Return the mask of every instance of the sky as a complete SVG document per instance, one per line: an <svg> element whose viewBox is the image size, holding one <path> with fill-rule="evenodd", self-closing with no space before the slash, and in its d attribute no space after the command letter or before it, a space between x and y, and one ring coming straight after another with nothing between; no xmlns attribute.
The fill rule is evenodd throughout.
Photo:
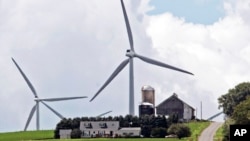
<svg viewBox="0 0 250 141"><path fill-rule="evenodd" d="M173 14L174 16L184 18L186 22L190 22L198 24L212 24L218 20L219 18L223 17L225 13L223 10L223 0L190 0L186 1L180 0L173 0L175 1L169 0L151 0L149 4L154 6L155 8L147 13L148 14L150 15L161 14L165 12L169 12Z"/></svg>
<svg viewBox="0 0 250 141"><path fill-rule="evenodd" d="M62 102L46 102L65 117L70 118L86 116L96 116L107 111L112 110L111 116L128 114L128 66L108 85L94 101L88 102L120 63L127 58L125 55L129 45L127 33L120 2L116 0L103 1L97 0L88 1L76 0L56 0L52 1L46 0L11 0L0 0L0 102L0 132L19 131L23 129L34 102L34 96L10 58L13 57L25 73L36 89L39 98L45 98L79 96L87 96L89 98ZM141 86L150 85L155 88L156 100L156 106L174 93L178 94L178 97L196 109L198 118L200 118L200 105L202 101L202 117L206 119L219 112L217 98L239 83L249 81L250 49L250 19L250 2L246 0L222 0L218 1L212 0L192 0L187 3L179 0L173 1L167 0L163 3L159 0L124 0L134 39L135 51L139 54L190 71L196 75L193 76L145 63L138 59L134 59L135 95L135 112L138 116L138 105L141 100ZM54 129L60 120L57 116L44 106L40 104L40 129ZM34 116L27 130L35 130L35 118ZM223 121L223 115L214 120Z"/></svg>

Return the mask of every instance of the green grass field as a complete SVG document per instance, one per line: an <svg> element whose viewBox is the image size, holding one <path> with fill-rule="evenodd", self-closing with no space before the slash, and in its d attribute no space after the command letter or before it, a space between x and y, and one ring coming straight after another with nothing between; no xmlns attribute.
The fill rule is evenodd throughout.
<svg viewBox="0 0 250 141"><path fill-rule="evenodd" d="M25 132L23 131L17 132L1 133L0 134L0 141L17 141L34 140L38 140L53 139L54 133L54 131L52 130L43 130L41 131L29 131Z"/></svg>
<svg viewBox="0 0 250 141"><path fill-rule="evenodd" d="M223 137L223 128L222 127L224 126L222 126L219 128L218 129L216 132L215 136L214 137L214 141L222 141Z"/></svg>
<svg viewBox="0 0 250 141"><path fill-rule="evenodd" d="M210 125L210 122L189 122L191 123L187 123L187 124L191 130L191 137L188 139L195 141L195 138L197 141L197 139L203 130Z"/></svg>
<svg viewBox="0 0 250 141"><path fill-rule="evenodd" d="M173 139L157 138L126 138L128 139L123 138L117 139L118 138L112 139L114 138L110 139L112 138L90 138L88 139L70 139L60 140L62 139L55 140L57 139L51 140L38 140L41 141L73 141L71 140L76 141L111 141L109 140L114 141L189 141L185 139L178 140L180 139Z"/></svg>
<svg viewBox="0 0 250 141"><path fill-rule="evenodd" d="M88 138L84 139L63 139L65 140L60 139L56 139L42 140L38 140L41 141L73 141L71 140L76 141L111 141L109 140L114 141L193 141L186 138L181 139L181 140L173 138L172 139L168 138L170 139L162 138L113 138L115 139L111 138L113 139L109 138ZM37 140L30 140L33 141L39 141Z"/></svg>
<svg viewBox="0 0 250 141"><path fill-rule="evenodd" d="M52 130L43 130L41 131L28 131L24 132L22 131L18 132L0 133L0 141L58 141L58 139L53 139L54 133L54 131ZM181 139L181 141L197 141L197 138L202 131L203 130L211 123L209 122L192 122L187 124L190 128L192 133L191 137ZM179 139L175 139L157 138L116 138L118 139L113 139L111 140L114 141L141 141L139 140L148 141L179 141ZM74 141L108 141L112 139L109 138L90 138L86 139L74 139ZM61 140L64 141L72 141L70 140Z"/></svg>
<svg viewBox="0 0 250 141"><path fill-rule="evenodd" d="M22 132L24 131L16 132L4 133L0 133L0 141L58 141L59 139L53 139L54 133L54 131L52 130L43 130L39 131L30 131ZM137 141L141 140L146 141L166 141L166 139L162 138L157 139L153 138L131 138L127 139L123 138L121 139L112 139L112 141ZM74 139L74 141L108 141L111 139L109 138L89 138L85 139ZM177 139L167 139L167 141L177 141ZM62 140L63 141L73 141L69 139L64 139L66 140ZM184 140L186 140L185 138Z"/></svg>

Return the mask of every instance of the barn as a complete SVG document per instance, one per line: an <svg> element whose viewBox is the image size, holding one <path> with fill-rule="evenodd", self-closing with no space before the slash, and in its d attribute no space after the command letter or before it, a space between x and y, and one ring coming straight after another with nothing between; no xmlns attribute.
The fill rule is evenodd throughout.
<svg viewBox="0 0 250 141"><path fill-rule="evenodd" d="M157 106L156 107L156 111L157 115L163 115L168 116L174 114L178 114L179 120L186 121L188 121L194 118L194 113L195 109L180 99L179 99L177 94L175 92L174 94L162 102Z"/></svg>

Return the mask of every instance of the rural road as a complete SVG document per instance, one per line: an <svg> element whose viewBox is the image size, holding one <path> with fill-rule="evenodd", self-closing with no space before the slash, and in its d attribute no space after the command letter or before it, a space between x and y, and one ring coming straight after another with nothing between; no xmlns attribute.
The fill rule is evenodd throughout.
<svg viewBox="0 0 250 141"><path fill-rule="evenodd" d="M221 122L213 122L204 130L203 131L200 136L199 139L199 141L213 141L213 137L215 134L217 130L223 123Z"/></svg>

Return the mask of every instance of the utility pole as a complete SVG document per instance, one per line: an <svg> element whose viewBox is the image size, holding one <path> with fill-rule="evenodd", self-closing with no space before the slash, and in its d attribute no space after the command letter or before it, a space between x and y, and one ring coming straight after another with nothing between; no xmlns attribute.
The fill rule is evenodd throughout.
<svg viewBox="0 0 250 141"><path fill-rule="evenodd" d="M201 100L200 106L201 116L201 121L202 119L202 102Z"/></svg>
<svg viewBox="0 0 250 141"><path fill-rule="evenodd" d="M196 112L195 119L199 118L197 116L198 110L196 106Z"/></svg>

